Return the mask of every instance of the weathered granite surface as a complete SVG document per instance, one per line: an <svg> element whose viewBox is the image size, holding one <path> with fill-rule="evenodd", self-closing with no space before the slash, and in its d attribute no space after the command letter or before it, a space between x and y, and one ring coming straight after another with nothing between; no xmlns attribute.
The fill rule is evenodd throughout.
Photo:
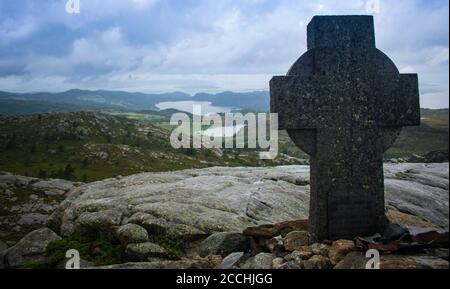
<svg viewBox="0 0 450 289"><path fill-rule="evenodd" d="M66 200L58 208L50 218L49 224L53 230L65 236L74 234L79 226L88 226L89 230L95 230L95 226L99 226L104 231L115 232L117 224L136 223L144 223L146 227L158 232L179 228L179 234L184 237L203 236L222 231L239 232L250 226L292 220L308 218L309 205L309 166L286 166L284 167L252 168L212 168L164 173L147 173L116 179L110 179L80 186L69 192ZM385 164L386 187L386 202L393 210L397 209L417 217L424 223L426 221L436 227L448 230L449 215L448 206L449 197L448 184L448 163L438 164L402 164ZM87 225L87 214L108 214L112 211L116 211L119 221L109 222L92 222Z"/></svg>
<svg viewBox="0 0 450 289"><path fill-rule="evenodd" d="M7 242L16 242L27 234L34 230L44 226L48 218L59 204L64 200L68 191L81 183L74 183L66 180L54 179L43 180L36 178L22 176L0 172L0 240Z"/></svg>
<svg viewBox="0 0 450 289"><path fill-rule="evenodd" d="M401 131L402 126L420 125L420 115L418 79L416 74L401 74L391 60L375 47L373 16L315 16L308 26L308 50L291 68L286 76L276 76L270 82L271 112L279 115L279 129L286 129L293 140L300 148L311 156L311 186L310 231L319 239L353 238L358 235L370 235L383 230L384 220L383 154L393 143Z"/></svg>
<svg viewBox="0 0 450 289"><path fill-rule="evenodd" d="M10 267L17 267L29 264L39 265L40 264L45 264L47 260L46 254L46 250L47 246L51 241L60 240L61 238L48 228L43 228L38 230L37 230L30 233L22 239L15 245L0 253L1 256L3 256L3 262Z"/></svg>

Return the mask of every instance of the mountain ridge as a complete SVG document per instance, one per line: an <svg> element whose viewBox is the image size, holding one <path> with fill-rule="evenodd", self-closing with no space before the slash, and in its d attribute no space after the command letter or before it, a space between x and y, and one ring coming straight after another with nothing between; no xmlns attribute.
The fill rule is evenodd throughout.
<svg viewBox="0 0 450 289"><path fill-rule="evenodd" d="M243 93L227 91L215 94L205 93L199 93L192 95L181 92L173 92L157 94L152 94L137 92L116 91L104 90L90 90L72 89L61 92L47 92L17 93L0 91L0 101L5 102L6 100L23 101L38 101L47 103L47 105L54 104L65 104L73 106L79 106L84 109L105 109L128 110L136 111L141 110L158 110L155 104L168 101L207 101L216 106L223 106L264 111L269 110L269 93L266 91L242 92ZM4 110L0 110L1 114L9 114ZM21 109L16 109L19 113ZM16 104L21 106L21 103Z"/></svg>

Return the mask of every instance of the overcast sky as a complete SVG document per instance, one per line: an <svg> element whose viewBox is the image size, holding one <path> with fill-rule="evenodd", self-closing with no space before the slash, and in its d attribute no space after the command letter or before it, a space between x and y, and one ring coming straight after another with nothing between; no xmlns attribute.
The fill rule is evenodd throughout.
<svg viewBox="0 0 450 289"><path fill-rule="evenodd" d="M147 92L161 92L182 91L190 93L204 92L268 90L268 80L273 76L285 74L291 65L306 49L306 26L314 15L345 14L375 14L377 47L388 54L402 72L419 72L422 107L448 107L448 97L449 91L448 0L380 0L379 5L367 5L367 0L139 0L81 0L80 14L68 14L65 9L67 0L0 0L0 90L20 92L39 91L61 91L72 88L121 90Z"/></svg>

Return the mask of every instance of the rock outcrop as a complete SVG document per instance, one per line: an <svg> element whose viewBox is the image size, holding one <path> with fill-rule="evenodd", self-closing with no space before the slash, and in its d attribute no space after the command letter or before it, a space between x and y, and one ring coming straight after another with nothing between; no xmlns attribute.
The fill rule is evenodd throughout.
<svg viewBox="0 0 450 289"><path fill-rule="evenodd" d="M9 267L16 268L25 265L35 265L33 266L43 265L47 263L46 254L46 249L48 244L53 241L62 239L54 232L47 228L43 228L32 232L26 236L15 245L9 248L5 251L1 253L3 256L4 264Z"/></svg>
<svg viewBox="0 0 450 289"><path fill-rule="evenodd" d="M85 225L87 229L95 227L89 217L114 212L113 224L100 224L96 221L103 229L108 228L112 229L128 223L136 223L153 233L164 232L176 232L183 237L192 238L204 237L216 232L224 232L241 231L247 227L296 219L307 219L309 206L309 166L288 166L272 168L213 168L162 173L145 173L117 179L110 179L80 186L70 191L67 198L50 218L49 226L64 236L72 235ZM438 228L448 229L449 216L448 205L449 196L448 185L448 163L440 164L386 164L385 169L385 187L387 204L391 210L413 216ZM269 231L275 229L265 228Z"/></svg>
<svg viewBox="0 0 450 289"><path fill-rule="evenodd" d="M449 226L449 163L433 164L423 164L419 163L415 164L407 163L393 165L389 164L385 166L385 195L386 203L394 207L399 211L416 216L442 229L448 230Z"/></svg>
<svg viewBox="0 0 450 289"><path fill-rule="evenodd" d="M16 242L27 234L36 229L44 226L48 218L66 197L66 193L81 184L59 179L49 179L45 180L36 178L15 175L8 173L0 173L0 238L4 241L9 241Z"/></svg>
<svg viewBox="0 0 450 289"><path fill-rule="evenodd" d="M0 197L8 202L8 207L3 208L4 215L0 215L1 228L4 232L29 220L39 219L40 213L46 221L48 214L53 213L46 223L49 228L40 229L29 234L15 245L0 236L10 246L0 254L0 267L20 267L24 265L47 263L45 250L48 243L66 237L87 236L106 240L123 248L122 262L139 262L119 264L102 268L238 268L311 269L358 268L365 265L352 240L325 241L318 243L309 237L307 221L309 202L309 166L289 166L261 168L213 168L162 173L148 173L105 180L88 184L73 184L56 180L43 181L38 179L9 175L0 175ZM448 230L448 164L402 164L386 164L385 173L387 216L390 221L403 226L393 226L380 237L401 238L405 228L413 234L431 230ZM419 254L402 256L383 254L382 265L386 268L448 268L448 248L438 247ZM47 211L41 211L42 206L47 204L47 200L53 200ZM58 207L56 199L65 199ZM9 217L10 211L18 215L14 218ZM5 226L5 220L15 225ZM35 211L29 208L41 208Z"/></svg>

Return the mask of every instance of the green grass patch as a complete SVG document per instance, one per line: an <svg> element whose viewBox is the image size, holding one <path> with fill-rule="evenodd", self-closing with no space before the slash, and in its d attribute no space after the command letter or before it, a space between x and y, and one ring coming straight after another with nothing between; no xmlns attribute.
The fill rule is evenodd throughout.
<svg viewBox="0 0 450 289"><path fill-rule="evenodd" d="M159 245L165 249L167 251L168 255L168 259L175 260L179 260L183 254L184 248L184 240L180 237L171 235L163 234L164 235L152 236L150 237L150 241Z"/></svg>
<svg viewBox="0 0 450 289"><path fill-rule="evenodd" d="M32 270L33 270L42 269L40 270L50 269L49 265L47 264L32 263L28 263L17 267L17 269Z"/></svg>
<svg viewBox="0 0 450 289"><path fill-rule="evenodd" d="M122 245L114 244L106 240L100 239L95 239L79 236L75 236L65 239L51 242L47 247L47 252L48 262L50 266L55 266L60 262L65 259L65 255L68 250L74 249L79 251L81 259L88 261L94 262L96 266L103 266L121 263L123 250Z"/></svg>

